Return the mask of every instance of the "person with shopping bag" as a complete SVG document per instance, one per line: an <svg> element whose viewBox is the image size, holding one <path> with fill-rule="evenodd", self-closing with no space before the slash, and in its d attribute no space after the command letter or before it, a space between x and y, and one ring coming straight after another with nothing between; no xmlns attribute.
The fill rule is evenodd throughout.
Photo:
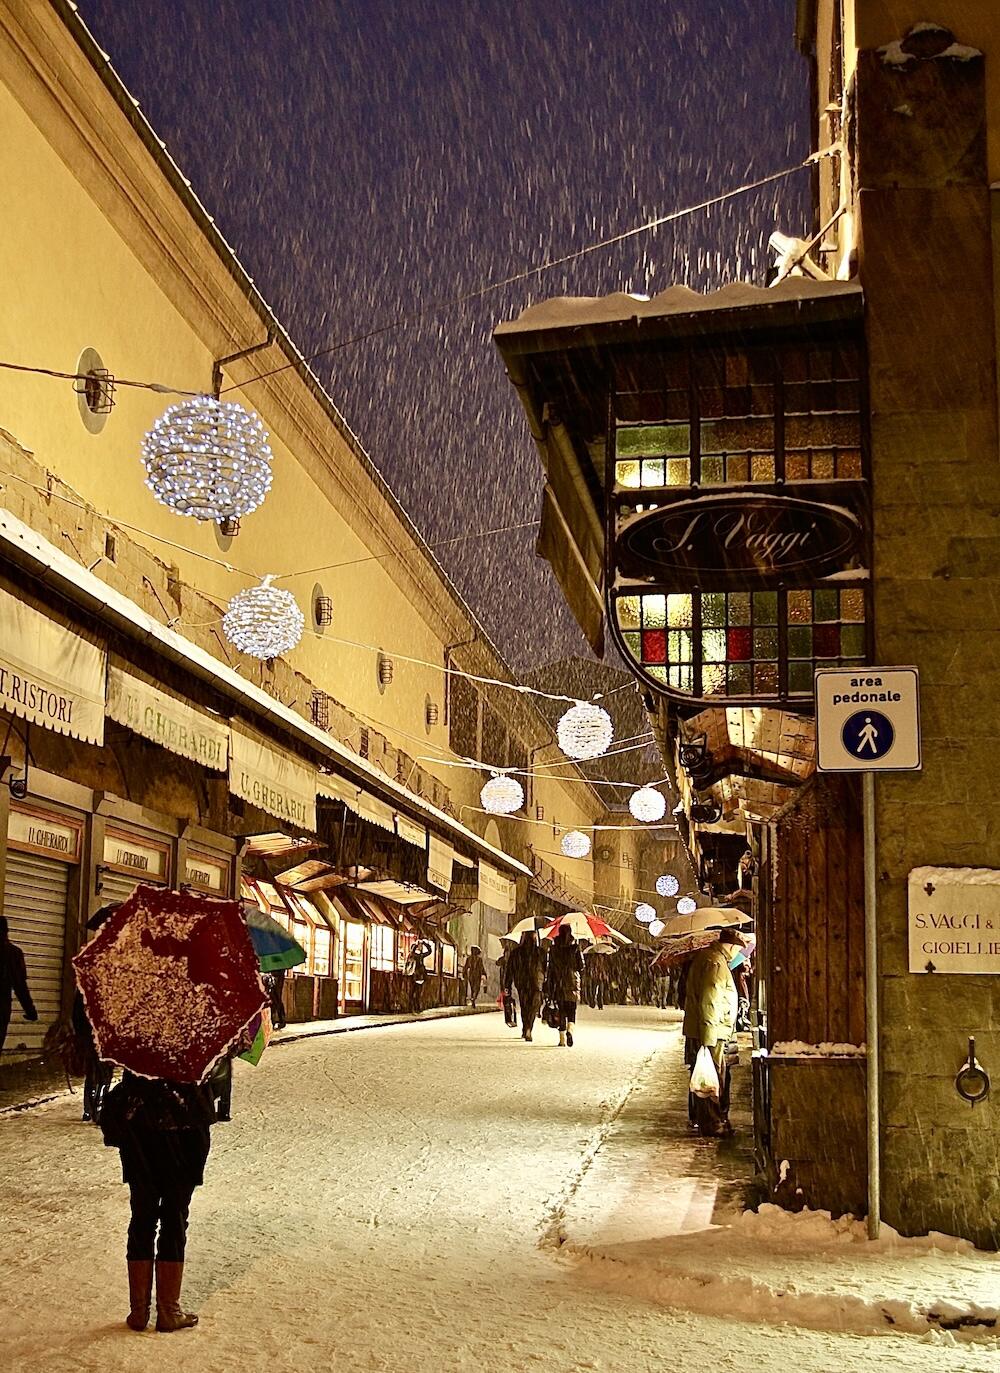
<svg viewBox="0 0 1000 1373"><path fill-rule="evenodd" d="M738 1009L738 993L729 965L733 950L739 943L736 928L718 926L719 938L694 954L687 968L683 1030L685 1038L685 1062L691 1070L689 1093L689 1118L702 1136L715 1137L732 1133L728 1115L730 1100L730 1072L725 1053L726 1045L735 1031Z"/></svg>

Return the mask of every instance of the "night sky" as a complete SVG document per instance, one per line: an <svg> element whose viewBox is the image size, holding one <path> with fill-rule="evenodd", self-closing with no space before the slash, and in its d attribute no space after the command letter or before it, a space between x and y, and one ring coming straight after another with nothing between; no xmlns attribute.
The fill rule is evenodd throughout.
<svg viewBox="0 0 1000 1373"><path fill-rule="evenodd" d="M794 44L794 0L214 0L80 0L80 12L277 314L306 354L383 322L478 287L795 162L808 154L808 71ZM808 223L808 173L461 306L433 310L419 323L345 349L314 364L345 416L428 540L538 517L541 467L490 337L494 325L542 297L628 290L652 294L677 281L709 290L737 277L763 282L770 230L803 233ZM439 555L495 640L516 666L588 651L528 530L440 549Z"/></svg>

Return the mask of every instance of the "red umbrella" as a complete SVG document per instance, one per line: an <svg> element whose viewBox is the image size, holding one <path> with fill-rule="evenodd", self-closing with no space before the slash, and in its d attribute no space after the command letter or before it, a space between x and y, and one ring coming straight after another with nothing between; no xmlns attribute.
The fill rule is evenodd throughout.
<svg viewBox="0 0 1000 1373"><path fill-rule="evenodd" d="M596 944L598 940L611 940L624 945L631 944L631 940L626 936L593 913L581 912L568 912L563 915L555 918L542 934L542 939L555 940L561 927L568 926L576 938Z"/></svg>
<svg viewBox="0 0 1000 1373"><path fill-rule="evenodd" d="M256 955L238 902L139 885L73 961L77 980L95 1036L99 1057L143 1076L182 1082L200 1082L219 1058L240 1039L244 1029L269 1001L261 982Z"/></svg>

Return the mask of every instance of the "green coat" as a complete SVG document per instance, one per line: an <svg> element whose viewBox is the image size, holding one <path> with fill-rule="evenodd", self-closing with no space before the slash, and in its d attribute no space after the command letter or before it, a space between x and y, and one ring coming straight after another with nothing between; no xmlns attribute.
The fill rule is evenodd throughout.
<svg viewBox="0 0 1000 1373"><path fill-rule="evenodd" d="M728 963L728 950L717 941L696 953L689 966L686 986L683 1031L684 1035L710 1047L729 1039L735 1031L738 1009L738 995Z"/></svg>

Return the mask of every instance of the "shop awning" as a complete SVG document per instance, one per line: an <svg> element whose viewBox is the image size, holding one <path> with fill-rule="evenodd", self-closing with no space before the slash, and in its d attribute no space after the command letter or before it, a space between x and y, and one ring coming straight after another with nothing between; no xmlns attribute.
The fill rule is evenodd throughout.
<svg viewBox="0 0 1000 1373"><path fill-rule="evenodd" d="M247 731L234 726L231 731L229 778L230 790L260 809L296 827L312 832L316 831L316 770Z"/></svg>
<svg viewBox="0 0 1000 1373"><path fill-rule="evenodd" d="M308 892L323 889L341 884L346 880L333 865L323 859L307 859L277 874L277 880L284 885Z"/></svg>
<svg viewBox="0 0 1000 1373"><path fill-rule="evenodd" d="M108 717L164 748L213 770L224 772L228 769L230 732L228 723L195 708L177 697L162 690L112 661L108 668L106 713Z"/></svg>
<svg viewBox="0 0 1000 1373"><path fill-rule="evenodd" d="M84 741L100 745L104 739L106 648L6 591L0 589L0 708L23 720Z"/></svg>
<svg viewBox="0 0 1000 1373"><path fill-rule="evenodd" d="M434 899L433 894L413 885L391 879L385 879L377 881L356 883L358 891L375 895L403 906L407 906Z"/></svg>
<svg viewBox="0 0 1000 1373"><path fill-rule="evenodd" d="M0 559L25 570L51 590L131 639L191 672L256 719L287 734L329 762L340 775L357 783L396 808L439 829L463 848L511 872L530 877L529 868L429 802L386 775L330 735L189 640L165 626L123 594L110 587L8 511L0 508ZM102 728L104 707L102 690L101 712Z"/></svg>
<svg viewBox="0 0 1000 1373"><path fill-rule="evenodd" d="M300 853L304 850L313 850L320 847L315 841L302 836L290 836L282 832L272 832L249 836L242 849L244 857L258 857L276 858L285 857L293 853Z"/></svg>

